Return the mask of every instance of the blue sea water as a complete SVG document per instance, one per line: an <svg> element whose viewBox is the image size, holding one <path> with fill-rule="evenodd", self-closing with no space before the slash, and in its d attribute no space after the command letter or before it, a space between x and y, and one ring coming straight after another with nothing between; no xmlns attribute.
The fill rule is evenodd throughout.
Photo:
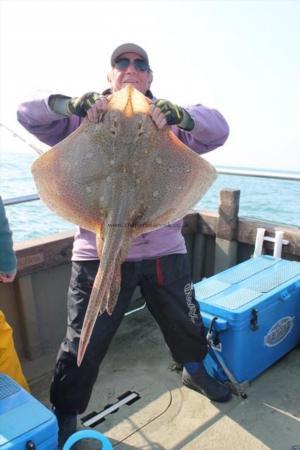
<svg viewBox="0 0 300 450"><path fill-rule="evenodd" d="M300 226L300 181L294 181L276 180L241 176L219 175L215 183L197 206L197 208L216 211L218 207L220 189L225 188L240 189L241 193L239 215L287 224ZM63 220L56 216L40 201L36 201L28 203L5 207L9 219L15 242L33 239L66 230L74 230L74 225ZM30 168L37 155L33 152L4 151L0 148L0 193L3 199L36 193L36 189L31 174Z"/></svg>

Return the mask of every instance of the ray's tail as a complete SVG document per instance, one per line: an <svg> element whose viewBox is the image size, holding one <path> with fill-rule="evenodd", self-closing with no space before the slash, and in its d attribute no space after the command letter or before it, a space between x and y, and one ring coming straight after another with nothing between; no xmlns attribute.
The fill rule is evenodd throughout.
<svg viewBox="0 0 300 450"><path fill-rule="evenodd" d="M116 304L120 290L121 278L121 264L126 256L129 243L128 231L121 228L119 229L109 229L107 233L101 253L101 260L99 268L95 278L81 333L77 361L77 365L80 366L90 339L97 317L106 311L111 315Z"/></svg>

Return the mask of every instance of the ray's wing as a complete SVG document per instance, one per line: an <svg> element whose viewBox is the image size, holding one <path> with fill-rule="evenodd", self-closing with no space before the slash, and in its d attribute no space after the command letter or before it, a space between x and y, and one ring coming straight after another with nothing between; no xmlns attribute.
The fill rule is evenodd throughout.
<svg viewBox="0 0 300 450"><path fill-rule="evenodd" d="M155 196L161 199L161 204L158 208L154 198L154 203L149 205L150 222L155 223L163 218L167 222L171 223L181 218L200 200L210 187L215 180L217 175L215 169L210 163L190 149L184 144L169 130L165 130L161 138L160 146L161 164L156 164L156 170L152 173Z"/></svg>
<svg viewBox="0 0 300 450"><path fill-rule="evenodd" d="M112 180L112 173L120 171L120 165L113 166L111 155L116 145L119 131L115 131L115 125L121 117L129 118L136 114L147 114L149 110L149 100L131 86L125 88L114 94L109 102L107 115L104 122L97 124L86 121L68 137L46 152L33 163L32 172L38 191L43 201L56 213L66 219L84 228L96 232L107 216L109 211L113 205L111 203L114 187Z"/></svg>
<svg viewBox="0 0 300 450"><path fill-rule="evenodd" d="M91 138L91 130L95 125L84 121L78 129L51 149L46 152L33 163L32 168L33 177L42 200L56 213L65 219L91 231L97 232L107 213L107 176L108 178L107 166L103 161L103 156Z"/></svg>
<svg viewBox="0 0 300 450"><path fill-rule="evenodd" d="M140 156L138 160L143 158L143 164L136 177L136 181L139 181L140 189L136 189L135 196L136 204L144 205L144 209L137 221L140 226L135 229L135 235L170 224L182 218L204 195L216 178L216 171L212 165L181 142L169 128L157 130L151 119L147 117L144 124L146 130L144 138L140 140L138 149Z"/></svg>

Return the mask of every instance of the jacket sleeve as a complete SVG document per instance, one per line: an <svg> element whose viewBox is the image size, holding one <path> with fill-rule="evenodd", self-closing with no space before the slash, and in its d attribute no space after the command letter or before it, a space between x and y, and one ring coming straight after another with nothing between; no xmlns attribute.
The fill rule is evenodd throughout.
<svg viewBox="0 0 300 450"><path fill-rule="evenodd" d="M56 144L65 138L79 126L82 118L76 116L66 117L56 113L51 110L48 105L48 98L45 99L35 100L23 103L20 105L17 111L17 118L19 122L28 132L32 134L45 144L52 146Z"/></svg>
<svg viewBox="0 0 300 450"><path fill-rule="evenodd" d="M0 198L0 273L8 273L12 272L16 270L16 257L13 248L12 234L9 227L8 221L6 217L5 210L1 197Z"/></svg>
<svg viewBox="0 0 300 450"><path fill-rule="evenodd" d="M208 108L202 105L194 105L196 106L186 107L186 110L194 120L195 125L193 130L189 132L174 126L173 125L172 130L183 143L199 154L202 154L210 151L224 144L229 135L229 127L225 119L217 110Z"/></svg>

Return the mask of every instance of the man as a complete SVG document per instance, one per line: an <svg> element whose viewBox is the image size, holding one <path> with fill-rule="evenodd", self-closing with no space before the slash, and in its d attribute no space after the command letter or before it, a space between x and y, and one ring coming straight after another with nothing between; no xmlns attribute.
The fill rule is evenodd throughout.
<svg viewBox="0 0 300 450"><path fill-rule="evenodd" d="M208 350L201 317L196 309L184 240L181 233L182 220L174 224L140 236L133 242L126 261L122 265L122 277L121 290L115 310L111 316L105 313L97 319L88 348L80 368L76 364L79 337L93 282L99 264L94 235L87 230L79 229L74 239L72 273L68 297L68 325L66 335L59 352L50 394L60 427L60 445L76 427L76 415L86 409L98 372L99 366L124 315L135 287L140 285L148 307L160 327L175 360L184 365L183 384L200 392L215 401L226 401L230 399L229 389L208 376L201 362ZM109 95L130 84L152 100L150 114L158 129L170 126L179 139L200 155L224 144L229 132L227 123L217 111L198 105L185 109L165 100L155 100L150 90L153 77L146 51L135 44L124 44L115 49L111 57L111 69L108 75L109 89L100 94L90 93L74 98L54 94L46 99L21 104L18 113L18 120L30 132L49 145L54 145L75 130L80 124L84 116L97 124L107 109Z"/></svg>
<svg viewBox="0 0 300 450"><path fill-rule="evenodd" d="M17 354L15 348L12 329L6 320L4 313L0 309L0 372L4 373L12 378L29 392L29 387L22 370L20 362ZM8 221L6 217L4 205L0 196L0 283L10 283L14 281L17 272L16 267L16 257L13 248L12 234L10 230Z"/></svg>

